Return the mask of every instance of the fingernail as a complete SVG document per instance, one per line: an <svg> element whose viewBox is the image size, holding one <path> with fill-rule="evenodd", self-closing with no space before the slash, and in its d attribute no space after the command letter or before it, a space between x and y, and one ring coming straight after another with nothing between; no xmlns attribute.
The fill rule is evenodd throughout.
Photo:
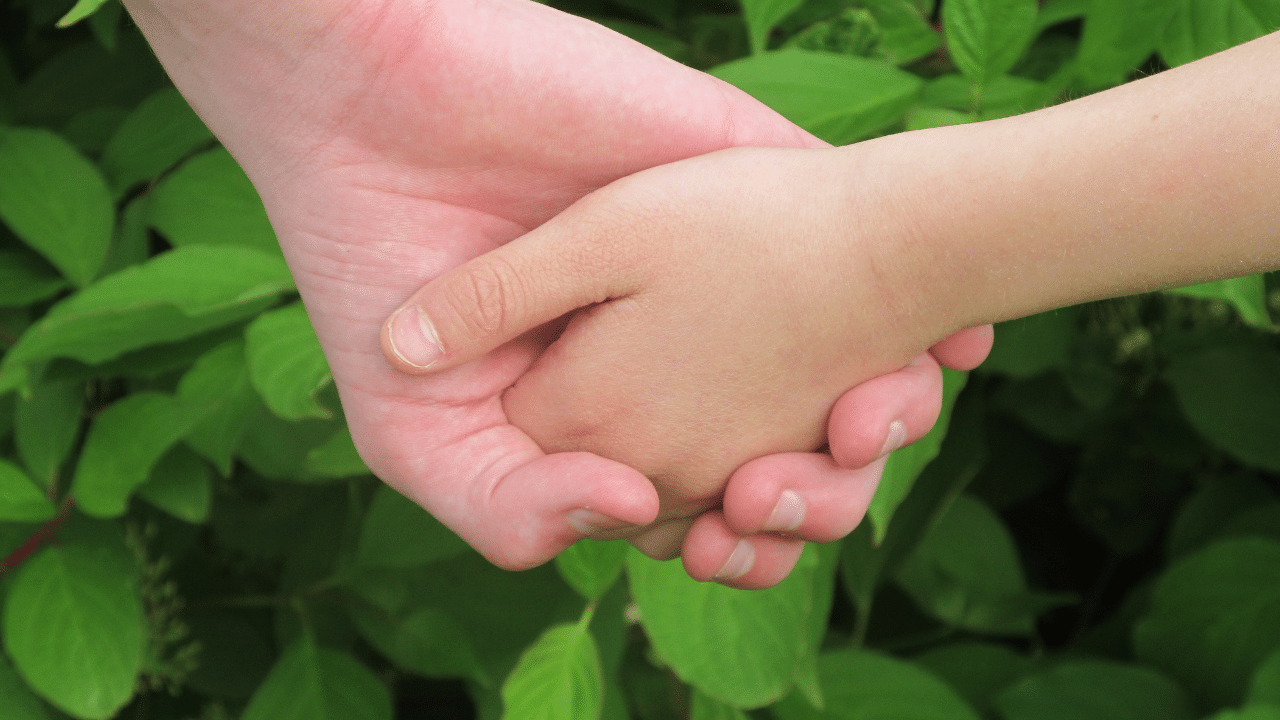
<svg viewBox="0 0 1280 720"><path fill-rule="evenodd" d="M738 543L728 559L712 578L716 580L730 580L743 576L752 569L755 558L754 548L749 541L742 539Z"/></svg>
<svg viewBox="0 0 1280 720"><path fill-rule="evenodd" d="M878 457L883 457L896 450L902 447L906 439L906 430L905 423L900 420L894 420L889 426L888 435Z"/></svg>
<svg viewBox="0 0 1280 720"><path fill-rule="evenodd" d="M576 509L566 514L566 522L576 531L585 536L589 536L634 526L633 524L587 509Z"/></svg>
<svg viewBox="0 0 1280 720"><path fill-rule="evenodd" d="M768 532L788 532L798 528L805 518L806 508L805 502L797 492L788 489L783 491L769 517L761 527L761 531Z"/></svg>
<svg viewBox="0 0 1280 720"><path fill-rule="evenodd" d="M392 350L401 361L418 368L427 368L439 360L443 352L437 333L421 310L412 304L397 310L391 319L389 337Z"/></svg>

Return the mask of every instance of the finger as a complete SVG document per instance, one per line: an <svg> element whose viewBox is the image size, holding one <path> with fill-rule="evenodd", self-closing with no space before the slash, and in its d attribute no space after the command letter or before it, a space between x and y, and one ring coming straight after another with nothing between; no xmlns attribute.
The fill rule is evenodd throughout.
<svg viewBox="0 0 1280 720"><path fill-rule="evenodd" d="M463 523L466 539L494 564L509 570L526 569L544 563L584 537L609 538L647 525L655 520L659 505L657 495L647 478L625 466L587 453L562 453L543 457L519 467L503 477L495 489Z"/></svg>
<svg viewBox="0 0 1280 720"><path fill-rule="evenodd" d="M978 367L986 358L992 348L994 339L994 330L992 325L984 325L959 331L931 347L930 352L937 361L948 368L966 371Z"/></svg>
<svg viewBox="0 0 1280 720"><path fill-rule="evenodd" d="M776 535L739 536L730 529L721 513L711 511L700 516L692 525L685 540L683 561L686 571L694 580L716 582L739 589L759 589L771 587L785 578L794 567L804 549L803 541Z"/></svg>
<svg viewBox="0 0 1280 720"><path fill-rule="evenodd" d="M760 533L782 533L791 538L819 542L830 542L848 535L862 519L878 484L884 463L882 458L865 467L853 469L840 467L830 456L816 453L783 453L758 458L742 466L729 479L723 501L723 515L729 531L739 536L750 536Z"/></svg>
<svg viewBox="0 0 1280 720"><path fill-rule="evenodd" d="M669 560L679 556L686 536L695 518L676 518L658 523L629 538L629 542L638 550L649 557L658 560Z"/></svg>
<svg viewBox="0 0 1280 720"><path fill-rule="evenodd" d="M655 521L660 502L651 482L642 474L622 464L587 453L541 454L529 439L512 426L507 425L476 433L456 443L426 452L431 463L421 463L423 471L398 475L391 484L410 499L422 506L493 563L507 570L522 570L542 564L583 537L610 537L620 533L631 533Z"/></svg>
<svg viewBox="0 0 1280 720"><path fill-rule="evenodd" d="M940 413L942 400L942 375L938 364L930 354L924 352L901 370L866 381L845 393L834 405L828 421L828 442L832 456L840 466L847 468L862 467L894 450L916 441L932 428Z"/></svg>
<svg viewBox="0 0 1280 720"><path fill-rule="evenodd" d="M633 287L626 277L637 264L615 259L623 244L597 241L592 236L592 223L580 221L584 213L569 209L566 214L517 239L457 267L422 287L412 298L393 313L383 326L381 340L384 354L396 369L411 374L439 372L480 356L537 327L584 306L627 295Z"/></svg>

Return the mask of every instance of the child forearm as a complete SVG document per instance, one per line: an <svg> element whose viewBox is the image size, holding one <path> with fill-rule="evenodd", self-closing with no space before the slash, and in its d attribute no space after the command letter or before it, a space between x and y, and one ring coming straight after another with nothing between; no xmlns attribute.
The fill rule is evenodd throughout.
<svg viewBox="0 0 1280 720"><path fill-rule="evenodd" d="M1273 34L1215 56L1079 100L1025 115L992 122L922 132L914 143L875 142L849 148L863 166L876 163L877 153L893 153L875 166L921 177L908 185L908 202L916 214L913 232L886 246L883 265L899 275L889 282L900 289L902 301L939 321L935 334L1089 300L1249 274L1280 266L1280 86L1273 81L1280 64L1280 34Z"/></svg>

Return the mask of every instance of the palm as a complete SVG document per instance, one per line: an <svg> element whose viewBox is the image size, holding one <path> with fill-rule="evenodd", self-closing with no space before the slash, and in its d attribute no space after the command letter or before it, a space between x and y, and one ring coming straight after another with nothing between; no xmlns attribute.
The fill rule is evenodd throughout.
<svg viewBox="0 0 1280 720"><path fill-rule="evenodd" d="M235 127L227 140L262 192L335 376L354 438L371 470L428 508L503 565L538 563L574 537L559 517L574 507L610 508L614 516L643 514L650 497L621 482L585 491L573 478L596 475L604 460L584 455L559 456L547 484L521 488L509 473L543 456L535 444L506 421L498 397L534 360L535 343L517 343L461 368L424 379L391 371L379 349L378 330L385 317L427 280L542 223L588 192L640 169L736 144L783 145L819 143L746 96L585 21L530 3L483 3L463 10L442 1L429 13L403 2L388 5L388 14L359 24L351 36L323 39L344 46L345 53L317 53L294 72L326 83L325 91L300 99L296 114L264 113L263 123L288 123L280 133L256 131L237 145ZM543 515L527 511L545 505L549 494L564 505Z"/></svg>

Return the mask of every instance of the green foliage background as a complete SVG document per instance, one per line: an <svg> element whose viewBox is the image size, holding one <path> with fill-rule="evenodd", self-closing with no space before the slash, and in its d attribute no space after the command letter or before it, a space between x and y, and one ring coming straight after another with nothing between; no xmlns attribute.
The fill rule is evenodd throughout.
<svg viewBox="0 0 1280 720"><path fill-rule="evenodd" d="M252 185L176 92L114 0L0 0L0 637L0 720L71 718L385 720L393 717L970 720L1280 719L1280 353L1269 312L1278 304L1276 277L1256 276L1052 312L1000 326L992 358L973 374L949 373L945 419L926 440L893 455L868 520L844 542L809 547L793 575L772 590L747 593L690 581L677 563L655 563L615 543L580 543L546 567L515 574L494 569L432 518L370 477L352 448L325 365ZM566 0L559 4L741 87L831 143L1025 112L1201 57L1280 27L1279 0L920 0Z"/></svg>

